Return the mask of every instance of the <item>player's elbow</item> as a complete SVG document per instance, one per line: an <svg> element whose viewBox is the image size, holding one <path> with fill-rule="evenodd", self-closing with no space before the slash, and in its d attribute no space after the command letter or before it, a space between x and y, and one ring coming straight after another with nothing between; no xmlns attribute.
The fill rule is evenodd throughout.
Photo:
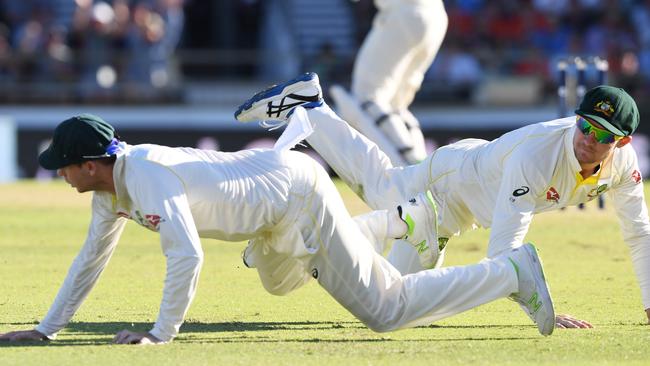
<svg viewBox="0 0 650 366"><path fill-rule="evenodd" d="M186 270L191 270L196 271L200 270L203 264L204 260L204 256L201 250L196 252L171 255L168 254L168 266L176 268L183 268Z"/></svg>
<svg viewBox="0 0 650 366"><path fill-rule="evenodd" d="M201 252L194 255L191 257L190 257L192 262L194 263L195 267L200 269L202 267L204 260L204 256L202 252Z"/></svg>
<svg viewBox="0 0 650 366"><path fill-rule="evenodd" d="M204 254L202 250L197 250L192 252L184 253L181 255L179 255L179 258L183 258L184 261L194 264L199 266L203 264L204 258Z"/></svg>

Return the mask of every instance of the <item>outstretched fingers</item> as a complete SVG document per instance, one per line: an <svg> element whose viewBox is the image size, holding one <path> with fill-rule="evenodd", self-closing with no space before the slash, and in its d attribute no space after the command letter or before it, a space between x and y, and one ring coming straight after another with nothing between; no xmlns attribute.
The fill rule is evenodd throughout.
<svg viewBox="0 0 650 366"><path fill-rule="evenodd" d="M39 332L35 330L28 330L26 331L16 331L0 334L0 341L18 342L19 341L45 341L49 339L46 336Z"/></svg>
<svg viewBox="0 0 650 366"><path fill-rule="evenodd" d="M584 329L589 328L593 328L593 325L587 321L578 319L570 315L566 314L561 314L556 316L556 328L579 328Z"/></svg>
<svg viewBox="0 0 650 366"><path fill-rule="evenodd" d="M127 330L123 330L118 332L114 338L112 343L119 344L154 344L165 343L148 333L140 333L134 332Z"/></svg>

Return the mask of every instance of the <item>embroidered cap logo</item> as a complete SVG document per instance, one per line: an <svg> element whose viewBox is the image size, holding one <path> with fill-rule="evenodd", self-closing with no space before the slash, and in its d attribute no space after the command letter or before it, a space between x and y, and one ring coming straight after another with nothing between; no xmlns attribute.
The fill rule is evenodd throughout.
<svg viewBox="0 0 650 366"><path fill-rule="evenodd" d="M596 104L595 109L600 112L607 116L609 118L611 118L615 111L612 105L609 101L601 101Z"/></svg>

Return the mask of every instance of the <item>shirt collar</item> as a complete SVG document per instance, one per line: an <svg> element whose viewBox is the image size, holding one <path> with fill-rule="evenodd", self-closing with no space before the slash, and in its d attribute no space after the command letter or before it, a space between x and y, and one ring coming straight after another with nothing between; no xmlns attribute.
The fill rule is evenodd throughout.
<svg viewBox="0 0 650 366"><path fill-rule="evenodd" d="M569 164L572 171L579 173L582 169L576 155L574 148L573 142L577 129L574 124L564 135L564 148L567 158Z"/></svg>
<svg viewBox="0 0 650 366"><path fill-rule="evenodd" d="M126 188L125 176L125 160L129 153L131 146L125 144L124 148L121 152L117 154L117 158L114 165L113 173L113 177L116 194L116 202L124 202L129 200L128 192Z"/></svg>

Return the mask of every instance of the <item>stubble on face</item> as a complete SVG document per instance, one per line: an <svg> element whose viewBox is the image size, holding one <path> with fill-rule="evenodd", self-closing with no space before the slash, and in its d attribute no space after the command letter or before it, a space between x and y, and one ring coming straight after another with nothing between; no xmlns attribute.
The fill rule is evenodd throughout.
<svg viewBox="0 0 650 366"><path fill-rule="evenodd" d="M87 173L82 165L72 164L57 170L57 174L63 178L69 185L77 190L80 194L89 190L87 186L88 178Z"/></svg>
<svg viewBox="0 0 650 366"><path fill-rule="evenodd" d="M580 130L576 130L573 143L575 154L580 164L596 164L602 162L610 155L612 150L615 148L616 142L613 142L609 144L604 144L598 143L592 135L585 136Z"/></svg>

